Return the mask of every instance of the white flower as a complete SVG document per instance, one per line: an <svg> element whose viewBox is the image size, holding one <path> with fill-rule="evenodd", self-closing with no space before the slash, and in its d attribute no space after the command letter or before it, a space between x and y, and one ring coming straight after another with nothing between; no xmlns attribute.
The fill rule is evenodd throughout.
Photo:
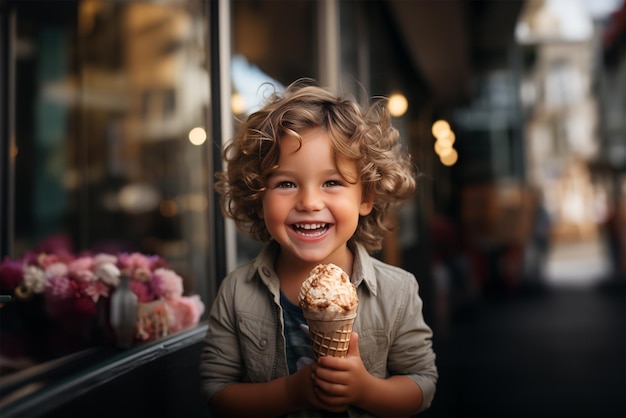
<svg viewBox="0 0 626 418"><path fill-rule="evenodd" d="M46 279L57 277L66 277L69 272L68 266L63 263L57 262L48 266L45 270L45 275Z"/></svg>
<svg viewBox="0 0 626 418"><path fill-rule="evenodd" d="M107 262L100 264L95 268L95 275L104 282L113 286L118 287L120 280L120 271L114 264Z"/></svg>
<svg viewBox="0 0 626 418"><path fill-rule="evenodd" d="M93 259L95 265L98 266L106 263L111 264L116 264L118 260L116 256L108 254L102 253L98 253Z"/></svg>
<svg viewBox="0 0 626 418"><path fill-rule="evenodd" d="M44 271L40 268L36 266L29 265L24 268L24 275L23 282L25 286L31 289L35 293L44 293L46 280Z"/></svg>

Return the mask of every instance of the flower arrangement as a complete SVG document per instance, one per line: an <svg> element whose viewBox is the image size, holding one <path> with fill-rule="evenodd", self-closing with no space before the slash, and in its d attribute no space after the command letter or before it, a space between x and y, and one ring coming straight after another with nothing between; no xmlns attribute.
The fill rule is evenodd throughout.
<svg viewBox="0 0 626 418"><path fill-rule="evenodd" d="M98 304L103 300L108 301L119 285L122 275L128 277L131 290L136 296L140 306L158 301L167 326L167 333L147 332L144 326L135 336L135 340L144 341L184 329L197 324L204 310L204 305L198 295L183 296L183 280L177 273L168 267L168 263L162 257L133 253L83 255L75 256L66 252L54 253L30 253L19 259L5 258L0 264L0 294L9 295L18 300L28 300L37 295L43 296L46 314L55 321L62 321L78 317L88 319L98 316Z"/></svg>

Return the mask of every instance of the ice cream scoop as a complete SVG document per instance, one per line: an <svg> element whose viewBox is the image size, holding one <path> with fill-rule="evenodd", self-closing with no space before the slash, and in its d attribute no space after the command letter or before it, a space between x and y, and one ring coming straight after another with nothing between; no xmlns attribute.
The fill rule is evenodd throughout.
<svg viewBox="0 0 626 418"><path fill-rule="evenodd" d="M299 295L299 303L309 327L309 334L312 340L313 351L316 357L327 355L337 357L346 357L353 325L355 319L359 301L355 286L351 283L347 274L339 267L333 264L321 264L312 269L308 277L302 285Z"/></svg>
<svg viewBox="0 0 626 418"><path fill-rule="evenodd" d="M350 281L349 277L338 265L332 264L320 264L313 268L301 288L299 296L299 304L302 309L310 311L346 313L355 310L358 304L358 298L355 287Z"/></svg>

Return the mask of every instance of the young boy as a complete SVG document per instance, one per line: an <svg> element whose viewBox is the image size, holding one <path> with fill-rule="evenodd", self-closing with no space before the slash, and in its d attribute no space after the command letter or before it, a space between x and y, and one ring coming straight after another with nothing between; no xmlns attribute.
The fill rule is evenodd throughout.
<svg viewBox="0 0 626 418"><path fill-rule="evenodd" d="M431 343L432 332L423 320L422 305L415 276L403 270L383 263L369 254L381 248L383 236L387 229L384 217L390 208L411 196L416 186L410 157L400 152L397 131L391 126L389 114L378 105L364 111L354 102L337 98L324 89L299 81L288 87L283 94L274 94L262 109L248 117L233 140L223 151L227 169L218 174L217 190L222 194L222 208L250 237L269 243L254 260L240 267L226 277L211 308L201 366L203 386L214 416L409 416L427 408L432 400L438 375ZM309 337L300 327L306 323L298 304L299 287L318 263L335 263L347 273L357 288L359 306L347 358L320 357L315 363Z"/></svg>

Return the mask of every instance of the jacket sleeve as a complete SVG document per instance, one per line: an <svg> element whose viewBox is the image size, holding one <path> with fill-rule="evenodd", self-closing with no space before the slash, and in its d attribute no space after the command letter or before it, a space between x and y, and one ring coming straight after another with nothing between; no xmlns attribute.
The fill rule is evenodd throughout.
<svg viewBox="0 0 626 418"><path fill-rule="evenodd" d="M201 355L200 372L202 383L202 390L208 402L227 384L241 380L242 371L242 358L238 342L235 311L234 294L235 281L233 277L227 277L221 285L209 312L208 323L208 329L205 337L203 350Z"/></svg>
<svg viewBox="0 0 626 418"><path fill-rule="evenodd" d="M396 332L393 336L388 359L388 366L390 373L407 375L419 385L423 394L422 410L429 407L434 397L438 375L435 363L435 354L432 348L432 329L425 323L422 310L424 304L418 293L419 288L415 277L409 274L410 278L403 281L402 302L398 311L394 328Z"/></svg>

